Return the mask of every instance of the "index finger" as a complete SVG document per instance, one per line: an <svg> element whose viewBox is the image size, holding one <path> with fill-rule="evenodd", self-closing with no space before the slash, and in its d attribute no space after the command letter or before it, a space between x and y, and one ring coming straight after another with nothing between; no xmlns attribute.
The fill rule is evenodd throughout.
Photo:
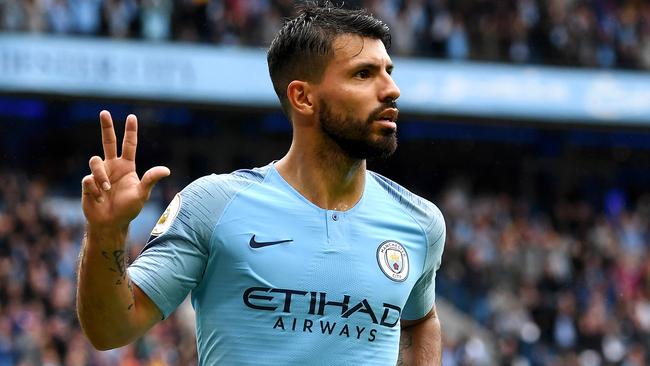
<svg viewBox="0 0 650 366"><path fill-rule="evenodd" d="M113 159L117 157L116 135L113 124L112 118L109 112L105 110L100 112L100 120L101 126L102 142L104 153L105 159Z"/></svg>

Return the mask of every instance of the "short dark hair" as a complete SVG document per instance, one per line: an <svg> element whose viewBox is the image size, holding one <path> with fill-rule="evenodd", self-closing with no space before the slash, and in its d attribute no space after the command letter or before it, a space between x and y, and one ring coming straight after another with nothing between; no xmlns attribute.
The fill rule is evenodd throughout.
<svg viewBox="0 0 650 366"><path fill-rule="evenodd" d="M286 92L288 84L294 80L305 80L315 82L319 82L326 66L333 56L332 44L336 37L346 34L351 34L381 40L387 49L390 47L390 30L384 22L375 18L364 9L345 9L340 6L335 6L329 1L310 2L300 6L297 16L286 21L272 42L268 50L267 59L270 75L275 91L279 98L285 113L289 116L290 107Z"/></svg>

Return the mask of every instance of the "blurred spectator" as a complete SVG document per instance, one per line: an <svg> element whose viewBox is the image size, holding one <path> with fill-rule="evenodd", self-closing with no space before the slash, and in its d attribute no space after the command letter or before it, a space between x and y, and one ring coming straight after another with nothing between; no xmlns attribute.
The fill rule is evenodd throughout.
<svg viewBox="0 0 650 366"><path fill-rule="evenodd" d="M74 29L73 14L68 1L66 0L47 0L43 2L45 9L45 13L47 16L49 30L53 33L58 34L66 34L73 33Z"/></svg>
<svg viewBox="0 0 650 366"><path fill-rule="evenodd" d="M108 28L108 35L117 38L125 38L133 35L132 29L134 26L134 21L136 20L139 9L135 0L106 0L103 5L104 15Z"/></svg>
<svg viewBox="0 0 650 366"><path fill-rule="evenodd" d="M172 8L172 0L143 0L141 4L141 13L142 37L149 40L164 40L169 38L171 34L171 24L170 24Z"/></svg>
<svg viewBox="0 0 650 366"><path fill-rule="evenodd" d="M18 31L25 30L26 19L27 15L23 6L21 0L4 0L0 2L0 24L2 29L6 31Z"/></svg>
<svg viewBox="0 0 650 366"><path fill-rule="evenodd" d="M69 0L70 12L71 10L74 23L74 30L78 33L84 35L90 35L99 34L101 30L101 16L102 0Z"/></svg>
<svg viewBox="0 0 650 366"><path fill-rule="evenodd" d="M39 33L49 31L48 24L46 20L46 15L47 8L44 4L44 0L24 0L20 3L24 4L25 14L26 15L25 20L24 29L32 33Z"/></svg>

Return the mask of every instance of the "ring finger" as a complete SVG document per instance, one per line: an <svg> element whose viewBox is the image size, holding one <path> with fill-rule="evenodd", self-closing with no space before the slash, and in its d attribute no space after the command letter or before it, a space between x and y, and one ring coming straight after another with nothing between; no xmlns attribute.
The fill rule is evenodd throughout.
<svg viewBox="0 0 650 366"><path fill-rule="evenodd" d="M98 156L93 156L89 161L89 165L91 172L94 177L94 180L98 187L106 191L110 190L110 184L106 170L105 165L102 159Z"/></svg>

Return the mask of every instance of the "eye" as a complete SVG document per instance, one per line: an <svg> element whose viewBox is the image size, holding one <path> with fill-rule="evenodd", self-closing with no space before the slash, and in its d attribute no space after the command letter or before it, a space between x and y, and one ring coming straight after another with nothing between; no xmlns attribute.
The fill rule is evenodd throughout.
<svg viewBox="0 0 650 366"><path fill-rule="evenodd" d="M371 74L369 70L367 69L363 69L359 71L355 74L355 77L357 77L361 79L365 79L369 78Z"/></svg>

